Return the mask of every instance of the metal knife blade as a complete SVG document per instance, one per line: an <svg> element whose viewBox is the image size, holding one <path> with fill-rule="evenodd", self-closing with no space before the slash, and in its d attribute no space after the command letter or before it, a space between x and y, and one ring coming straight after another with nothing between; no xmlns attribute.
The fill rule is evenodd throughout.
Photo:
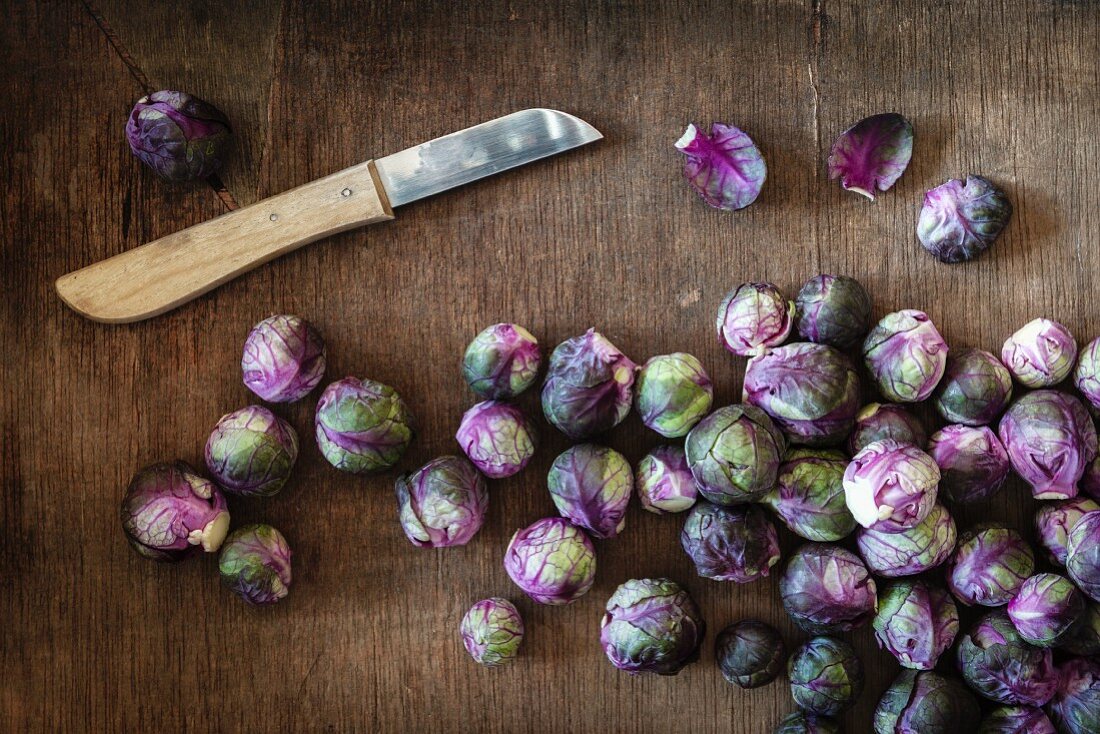
<svg viewBox="0 0 1100 734"><path fill-rule="evenodd" d="M603 138L602 134L583 120L558 110L538 108L520 111L464 129L375 160L377 173L392 207L403 205Z"/></svg>

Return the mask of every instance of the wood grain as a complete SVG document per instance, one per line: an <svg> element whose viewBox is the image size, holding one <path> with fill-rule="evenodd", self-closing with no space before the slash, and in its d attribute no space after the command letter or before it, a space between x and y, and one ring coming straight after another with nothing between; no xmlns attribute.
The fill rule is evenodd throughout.
<svg viewBox="0 0 1100 734"><path fill-rule="evenodd" d="M767 732L792 706L784 683L746 692L725 684L715 668L709 637L701 661L674 678L631 678L612 669L596 644L601 607L617 584L632 576L669 575L691 590L713 631L750 615L775 623L792 646L804 638L781 613L775 577L744 586L699 580L677 544L680 520L631 509L623 537L600 543L597 583L570 608L542 608L521 597L501 569L502 550L514 529L555 511L543 484L548 464L568 444L547 425L538 458L520 477L494 482L487 525L468 547L437 552L413 549L397 526L391 476L362 479L331 471L310 442L313 399L277 408L304 438L292 485L272 500L232 503L234 523L265 520L282 529L294 549L294 585L287 601L262 613L247 609L218 584L212 557L163 568L130 552L118 527L117 504L131 472L144 464L178 457L199 464L206 435L219 416L251 401L238 373L241 344L251 324L274 312L297 312L317 324L330 346L329 379L351 374L389 382L405 396L422 427L404 468L456 450L452 432L472 400L456 364L467 341L485 324L514 319L550 346L594 324L635 360L675 350L694 351L712 373L719 405L738 400L743 366L715 343L711 316L728 287L748 279L771 279L789 292L818 271L846 273L869 285L878 315L904 306L925 308L953 346L994 347L1034 315L1058 318L1084 341L1100 333L1096 241L1100 226L1100 8L1095 3L1036 0L889 0L557 2L305 2L219 4L181 1L153 14L137 0L112 0L98 9L154 83L188 89L228 108L243 148L223 177L239 201L250 202L351 165L517 109L545 105L577 114L602 130L606 141L409 207L394 224L341 234L249 273L178 311L135 325L107 326L80 319L56 298L51 283L68 271L221 214L225 207L208 187L169 188L131 159L121 130L140 87L84 4L10 0L0 30L0 161L8 175L0 200L0 421L0 729L14 731L648 731ZM991 177L1008 191L1017 212L991 253L974 263L944 267L921 250L912 231L924 190L970 171ZM768 160L769 180L754 206L735 214L708 210L683 183L673 143L688 121L734 123L752 134ZM872 204L826 180L823 160L834 137L857 118L886 109L905 113L918 133L912 165L896 186ZM516 599L529 625L522 659L504 670L481 670L462 652L456 625L469 604L489 594ZM849 732L866 732L875 701L898 670L865 629L849 635L868 668L866 692L844 719ZM1031 500L1016 482L994 502L957 513L960 525L993 516L1030 528ZM657 440L632 417L607 440L634 461ZM536 394L520 403L537 414Z"/></svg>

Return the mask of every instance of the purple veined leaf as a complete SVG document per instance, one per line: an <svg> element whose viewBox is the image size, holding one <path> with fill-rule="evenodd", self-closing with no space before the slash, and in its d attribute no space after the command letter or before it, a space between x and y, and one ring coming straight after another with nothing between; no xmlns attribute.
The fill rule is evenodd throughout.
<svg viewBox="0 0 1100 734"><path fill-rule="evenodd" d="M684 174L689 183L706 203L712 207L724 210L739 210L752 204L759 195L767 175L767 168L761 152L746 133L736 127L714 122L709 135L692 124L688 125L686 132L674 145L685 157Z"/></svg>
<svg viewBox="0 0 1100 734"><path fill-rule="evenodd" d="M913 137L912 123L898 113L883 113L864 118L842 133L833 144L827 163L830 180L839 178L843 189L861 194L874 201L877 189L885 192L901 177L912 157Z"/></svg>

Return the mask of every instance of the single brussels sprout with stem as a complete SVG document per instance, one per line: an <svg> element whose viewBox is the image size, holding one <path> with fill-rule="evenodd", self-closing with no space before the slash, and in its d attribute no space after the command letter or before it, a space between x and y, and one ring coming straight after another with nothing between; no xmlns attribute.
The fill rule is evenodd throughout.
<svg viewBox="0 0 1100 734"><path fill-rule="evenodd" d="M231 128L225 115L211 104L184 92L163 89L143 97L133 107L125 128L126 137L133 154L164 180L179 183L205 179L218 171L231 150Z"/></svg>
<svg viewBox="0 0 1100 734"><path fill-rule="evenodd" d="M935 460L916 446L885 439L870 444L854 456L845 471L843 483L848 508L858 523L866 528L886 533L903 531L916 526L929 515L937 499L940 470Z"/></svg>
<svg viewBox="0 0 1100 734"><path fill-rule="evenodd" d="M1069 576L1083 592L1093 600L1100 602L1100 512L1093 511L1084 515L1073 525L1067 538L1066 553L1066 569Z"/></svg>
<svg viewBox="0 0 1100 734"><path fill-rule="evenodd" d="M482 526L488 506L488 495L484 479L471 463L462 457L445 456L430 461L415 472L404 474L397 479L395 486L400 524L410 542L417 547L437 548L464 545L469 542Z"/></svg>
<svg viewBox="0 0 1100 734"><path fill-rule="evenodd" d="M1019 634L1026 642L1039 647L1054 647L1082 620L1085 610L1085 598L1069 580L1062 576L1050 573L1039 573L1026 580L1016 595L1006 606L1009 618Z"/></svg>
<svg viewBox="0 0 1100 734"><path fill-rule="evenodd" d="M683 135L673 146L685 156L683 173L689 184L708 206L722 210L733 211L747 207L757 199L766 178L767 168L763 156L750 137L736 126L713 122L709 134L690 123Z"/></svg>
<svg viewBox="0 0 1100 734"><path fill-rule="evenodd" d="M205 463L212 476L224 490L234 495L267 497L278 493L284 486L296 461L298 452L298 437L293 427L264 407L252 405L222 416L216 424L205 445Z"/></svg>
<svg viewBox="0 0 1100 734"><path fill-rule="evenodd" d="M730 505L756 501L763 497L775 484L781 457L786 447L785 439L768 415L754 405L732 405L717 409L697 424L685 439L685 451L689 467L702 495L716 504Z"/></svg>
<svg viewBox="0 0 1100 734"><path fill-rule="evenodd" d="M696 501L698 492L696 484L689 468L684 450L677 446L663 445L656 447L647 453L638 463L635 474L636 488L643 508L656 514L677 513L690 509Z"/></svg>
<svg viewBox="0 0 1100 734"><path fill-rule="evenodd" d="M929 441L928 452L940 468L941 478L938 492L952 502L963 504L988 500L1000 491L1010 471L1010 462L1007 452L994 432L987 426L974 427L962 425L949 425L933 434Z"/></svg>
<svg viewBox="0 0 1100 734"><path fill-rule="evenodd" d="M1070 530L1077 521L1088 512L1100 511L1100 504L1090 498L1080 497L1040 505L1034 516L1034 520L1037 537L1047 552L1048 556L1053 563L1064 566L1066 558L1066 547Z"/></svg>
<svg viewBox="0 0 1100 734"><path fill-rule="evenodd" d="M687 592L675 582L665 578L653 579L631 579L619 586L609 599L600 626L600 642L608 658L615 667L633 674L652 673L675 676L685 665L698 659L700 645L705 636L705 623L695 603Z"/></svg>
<svg viewBox="0 0 1100 734"><path fill-rule="evenodd" d="M807 713L803 711L796 711L785 717L774 730L774 734L840 734L841 730L838 722L831 718Z"/></svg>
<svg viewBox="0 0 1100 734"><path fill-rule="evenodd" d="M741 356L754 356L767 348L781 345L790 334L794 322L795 305L785 297L777 286L764 282L752 282L739 285L729 292L719 307L716 323L720 343L731 353Z"/></svg>
<svg viewBox="0 0 1100 734"><path fill-rule="evenodd" d="M852 533L858 525L846 505L842 479L849 460L839 451L823 449L794 449L789 452L780 466L776 486L760 500L775 513L793 533L809 540L823 542L837 541Z"/></svg>
<svg viewBox="0 0 1100 734"><path fill-rule="evenodd" d="M620 453L609 448L593 444L579 444L568 449L556 458L548 474L548 485L551 497L559 513L573 523L587 530L595 537L601 539L613 538L621 532L625 524L626 511L633 488L633 477L630 465Z"/></svg>
<svg viewBox="0 0 1100 734"><path fill-rule="evenodd" d="M609 430L623 421L630 410L637 366L601 334L590 328L585 334L567 340L557 346L551 355L541 395L543 411L548 421L572 440L583 440Z"/></svg>
<svg viewBox="0 0 1100 734"><path fill-rule="evenodd" d="M911 158L913 145L913 128L909 120L896 112L876 114L861 120L843 132L834 143L827 161L830 180L839 178L844 190L861 194L874 202L877 190L886 191L897 181L905 170Z"/></svg>
<svg viewBox="0 0 1100 734"><path fill-rule="evenodd" d="M863 562L854 553L835 545L820 543L805 543L796 551L788 562L780 581L780 594L785 611L799 627L812 634L837 633L851 630L861 626L871 619L877 607L876 585Z"/></svg>
<svg viewBox="0 0 1100 734"><path fill-rule="evenodd" d="M516 532L512 537L505 552L504 567L511 580L525 593L536 602L549 605L564 605L574 602L590 589L594 581L596 569L595 551L592 542L582 530L563 518L544 518Z"/></svg>
<svg viewBox="0 0 1100 734"><path fill-rule="evenodd" d="M1097 457L1097 434L1092 420L1083 404L1072 396L1053 390L1037 390L1024 395L1011 405L999 423L998 432L1014 470L1029 484L1036 499L1063 499L1076 497L1079 483L1088 465Z"/></svg>
<svg viewBox="0 0 1100 734"><path fill-rule="evenodd" d="M1030 706L1010 706L1004 705L991 710L982 721L978 734L1057 734L1052 723L1041 709Z"/></svg>
<svg viewBox="0 0 1100 734"><path fill-rule="evenodd" d="M806 642L792 654L787 667L792 697L798 707L809 713L827 716L836 716L852 705L862 692L863 684L863 671L861 661L849 643L832 637L818 636Z"/></svg>
<svg viewBox="0 0 1100 734"><path fill-rule="evenodd" d="M857 540L861 556L874 574L886 577L898 577L915 575L939 566L949 558L956 545L957 535L956 525L950 514L943 505L937 503L925 519L912 528L896 533L864 529L859 532Z"/></svg>
<svg viewBox="0 0 1100 734"><path fill-rule="evenodd" d="M221 581L244 601L255 606L266 606L276 603L287 596L291 582L291 550L285 538L277 529L265 524L250 524L237 529L227 538L222 547L218 563Z"/></svg>
<svg viewBox="0 0 1100 734"><path fill-rule="evenodd" d="M139 470L130 481L120 507L120 516L127 539L133 549L143 557L162 562L181 560L200 548L207 553L217 551L225 539L230 523L225 497L214 483L196 474L188 464L179 461L172 464L158 463Z"/></svg>
<svg viewBox="0 0 1100 734"><path fill-rule="evenodd" d="M1073 369L1077 355L1076 341L1067 328L1059 323L1038 317L1022 327L1007 339L1002 348L1001 359L1011 373L1022 385L1032 388L1050 387L1063 381Z"/></svg>
<svg viewBox="0 0 1100 734"><path fill-rule="evenodd" d="M405 403L393 388L372 380L348 377L332 383L325 388L317 405L315 419L315 436L319 449L328 462L341 471L362 475L380 472L395 466L415 436L415 426L412 415Z"/></svg>
<svg viewBox="0 0 1100 734"><path fill-rule="evenodd" d="M482 398L496 400L513 398L528 389L536 380L541 361L541 350L535 337L523 327L509 323L499 323L486 328L468 345L463 358L462 369L463 377L471 389Z"/></svg>
<svg viewBox="0 0 1100 734"><path fill-rule="evenodd" d="M967 349L949 355L943 377L934 394L934 403L937 411L946 422L971 426L977 426L991 424L1009 404L1012 394L1012 376L1002 363L991 353L978 349Z"/></svg>
<svg viewBox="0 0 1100 734"><path fill-rule="evenodd" d="M1067 634L1061 637L1057 644L1058 648L1073 655L1086 656L1095 656L1100 655L1100 602L1086 602L1085 609L1078 624L1069 630Z"/></svg>
<svg viewBox="0 0 1100 734"><path fill-rule="evenodd" d="M718 634L715 644L715 657L726 681L745 689L756 688L772 682L782 672L786 656L786 647L779 632L772 626L757 620L742 620L726 627Z"/></svg>
<svg viewBox="0 0 1100 734"><path fill-rule="evenodd" d="M326 368L325 344L318 331L307 321L296 315L274 315L261 321L253 327L245 341L241 363L244 385L264 400L277 403L294 402L304 397L320 383Z"/></svg>
<svg viewBox="0 0 1100 734"><path fill-rule="evenodd" d="M941 655L952 646L959 630L959 617L956 605L948 592L944 589L924 581L903 580L893 582L886 587L879 599L879 607L872 624L879 647L891 653L903 668L929 671L935 667Z"/></svg>
<svg viewBox="0 0 1100 734"><path fill-rule="evenodd" d="M718 581L734 581L738 583L747 583L769 575L771 569L779 560L780 552L776 530L762 509L755 505L726 507L700 500L688 513L681 535L681 543L684 550L694 563L699 576Z"/></svg>
<svg viewBox="0 0 1100 734"><path fill-rule="evenodd" d="M829 345L838 349L847 350L859 344L866 335L870 327L871 311L871 299L865 288L853 277L822 274L810 279L801 287L796 299L796 314L797 330L800 336L812 342Z"/></svg>
<svg viewBox="0 0 1100 734"><path fill-rule="evenodd" d="M862 353L867 367L883 396L894 402L908 403L923 401L931 395L945 372L948 346L926 313L910 309L888 314L880 320L863 342Z"/></svg>
<svg viewBox="0 0 1100 734"><path fill-rule="evenodd" d="M1100 336L1088 343L1084 348L1080 350L1073 376L1074 384L1092 407L1100 409Z"/></svg>
<svg viewBox="0 0 1100 734"><path fill-rule="evenodd" d="M849 453L854 456L873 442L890 439L902 444L911 444L922 450L926 447L928 435L920 419L903 406L895 404L870 403L862 408L856 415L855 424L847 442Z"/></svg>
<svg viewBox="0 0 1100 734"><path fill-rule="evenodd" d="M937 187L927 191L917 225L917 236L924 248L944 263L956 263L971 260L989 248L1007 225L1012 213L1012 205L1002 191L986 178L969 174L965 180L951 179Z"/></svg>
<svg viewBox="0 0 1100 734"><path fill-rule="evenodd" d="M931 671L903 670L882 696L874 713L873 725L875 734L956 734L969 731L977 727L981 714L978 702L960 681Z"/></svg>
<svg viewBox="0 0 1100 734"><path fill-rule="evenodd" d="M517 655L525 633L524 622L518 610L513 603L506 599L495 597L478 601L466 613L461 620L460 632L464 647L473 660L479 664L489 667L496 667L512 661Z"/></svg>
<svg viewBox="0 0 1100 734"><path fill-rule="evenodd" d="M960 639L957 649L958 666L965 681L974 691L988 699L1002 704L1043 706L1054 693L1056 678L1050 650L1032 646L1020 637L1004 610L994 610L981 617Z"/></svg>
<svg viewBox="0 0 1100 734"><path fill-rule="evenodd" d="M1047 711L1059 734L1093 734L1100 731L1100 661L1090 658L1073 658L1062 664L1058 669L1058 681L1055 693L1048 705Z"/></svg>
<svg viewBox="0 0 1100 734"><path fill-rule="evenodd" d="M999 606L1007 604L1016 594L1026 579L1034 573L1035 561L1032 549L1016 530L996 523L981 523L964 532L958 539L954 555L948 560L947 573L948 587L959 601L966 605Z"/></svg>
<svg viewBox="0 0 1100 734"><path fill-rule="evenodd" d="M710 411L713 397L713 386L699 359L685 352L652 357L639 370L635 385L635 407L644 425L667 438L683 437Z"/></svg>
<svg viewBox="0 0 1100 734"><path fill-rule="evenodd" d="M502 478L514 475L527 466L537 448L538 438L534 425L520 409L512 404L490 400L477 403L464 413L455 437L463 451L473 464L486 476L492 478Z"/></svg>

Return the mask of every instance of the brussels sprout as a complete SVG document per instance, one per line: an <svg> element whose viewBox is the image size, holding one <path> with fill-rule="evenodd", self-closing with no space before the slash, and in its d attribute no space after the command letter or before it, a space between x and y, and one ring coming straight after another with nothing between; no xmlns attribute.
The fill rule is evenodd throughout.
<svg viewBox="0 0 1100 734"><path fill-rule="evenodd" d="M860 385L858 376L850 360L831 346L809 343L795 343L767 351L751 359L747 366L744 381L744 401L762 408L780 427L792 443L816 446L839 445L851 431L860 402Z"/></svg>
<svg viewBox="0 0 1100 734"><path fill-rule="evenodd" d="M911 159L913 143L913 125L899 113L881 113L863 119L843 132L834 143L827 161L830 180L839 178L844 189L858 193L874 201L877 189L885 192L899 179Z"/></svg>
<svg viewBox="0 0 1100 734"><path fill-rule="evenodd" d="M955 178L927 192L917 226L917 235L922 245L943 263L956 263L973 259L990 247L1007 224L1012 214L1012 206L1003 192L987 179L981 176L969 175L964 182Z"/></svg>
<svg viewBox="0 0 1100 734"><path fill-rule="evenodd" d="M1077 354L1077 347L1073 336L1066 327L1056 322L1038 317L1022 327L1008 338L1002 347L1002 360L1014 377L1024 386L1034 388L1050 387L1064 380L1073 368Z"/></svg>
<svg viewBox="0 0 1100 734"><path fill-rule="evenodd" d="M856 280L850 277L822 274L808 280L801 288L796 299L796 314L797 330L800 336L813 342L847 350L860 343L870 328L871 300L865 288Z"/></svg>
<svg viewBox="0 0 1100 734"><path fill-rule="evenodd" d="M1035 513L1034 519L1037 536L1053 563L1064 566L1066 557L1066 545L1070 529L1085 513L1100 510L1100 504L1086 497L1077 497L1057 502L1042 504Z"/></svg>
<svg viewBox="0 0 1100 734"><path fill-rule="evenodd" d="M872 623L879 646L892 654L903 668L930 670L935 667L941 655L952 645L959 630L959 617L956 605L946 590L923 581L906 580L889 583L880 598L878 611Z"/></svg>
<svg viewBox="0 0 1100 734"><path fill-rule="evenodd" d="M689 184L708 205L714 208L731 211L745 208L755 201L761 190L767 175L766 164L759 150L746 133L731 125L712 123L710 135L700 130L693 124L689 124L683 136L673 146L685 155L684 175Z"/></svg>
<svg viewBox="0 0 1100 734"><path fill-rule="evenodd" d="M541 395L543 411L548 421L572 440L582 440L611 429L620 423L630 410L636 365L603 336L592 328L584 334L567 340L557 346L551 355Z"/></svg>
<svg viewBox="0 0 1100 734"><path fill-rule="evenodd" d="M315 420L316 441L323 456L337 469L355 474L369 474L391 468L397 463L415 435L413 418L405 403L392 387L371 380L348 377L332 383L323 391L317 406Z"/></svg>
<svg viewBox="0 0 1100 734"><path fill-rule="evenodd" d="M1083 618L1085 611L1085 598L1069 580L1062 576L1050 573L1040 573L1026 580L1015 597L1007 605L1008 616L1021 637L1033 645L1041 647L1053 647Z"/></svg>
<svg viewBox="0 0 1100 734"><path fill-rule="evenodd" d="M1095 601L1100 601L1100 512L1093 511L1083 515L1072 527L1067 538L1066 551L1066 568L1070 577L1085 594Z"/></svg>
<svg viewBox="0 0 1100 734"><path fill-rule="evenodd" d="M1059 734L1094 734L1100 731L1100 661L1088 658L1075 658L1067 661L1059 667L1057 688L1048 706L1047 711Z"/></svg>
<svg viewBox="0 0 1100 734"><path fill-rule="evenodd" d="M241 363L244 385L265 401L280 403L296 401L304 397L316 387L322 379L326 366L325 345L319 333L309 322L295 315L275 315L261 321L253 327L245 341Z"/></svg>
<svg viewBox="0 0 1100 734"><path fill-rule="evenodd" d="M520 325L500 322L481 331L467 347L462 364L463 377L474 392L483 398L494 400L513 398L528 389L536 380L541 360L541 350L535 337Z"/></svg>
<svg viewBox="0 0 1100 734"><path fill-rule="evenodd" d="M876 585L863 563L855 554L838 546L820 543L805 543L797 550L788 562L780 581L780 594L785 611L802 629L813 634L844 632L862 626L873 616L877 608Z"/></svg>
<svg viewBox="0 0 1100 734"><path fill-rule="evenodd" d="M956 524L944 506L937 503L925 519L912 528L896 533L862 529L856 537L860 553L868 566L875 574L887 577L911 576L938 566L949 558L956 545Z"/></svg>
<svg viewBox="0 0 1100 734"><path fill-rule="evenodd" d="M1100 336L1091 341L1080 351L1074 373L1074 383L1077 388L1094 408L1100 408Z"/></svg>
<svg viewBox="0 0 1100 734"><path fill-rule="evenodd" d="M298 452L298 437L293 428L266 408L253 405L222 416L211 433L205 445L205 464L215 480L228 493L243 496L271 496L279 492L285 484L295 463Z"/></svg>
<svg viewBox="0 0 1100 734"><path fill-rule="evenodd" d="M991 353L978 349L968 349L949 355L944 375L934 394L935 406L940 415L948 422L971 426L985 425L993 422L1008 405L1012 395L1012 376L1003 364Z"/></svg>
<svg viewBox="0 0 1100 734"><path fill-rule="evenodd" d="M204 179L218 171L230 150L231 131L227 117L213 105L184 92L164 90L145 96L138 100L131 112L125 128L125 134L133 154L163 179L173 182L183 182Z"/></svg>
<svg viewBox="0 0 1100 734"><path fill-rule="evenodd" d="M962 425L949 425L932 435L928 447L928 452L940 467L941 477L939 488L941 495L954 502L967 503L987 500L1000 491L1010 471L1009 455L994 432L987 426L974 427Z"/></svg>
<svg viewBox="0 0 1100 734"><path fill-rule="evenodd" d="M1066 394L1051 390L1038 390L1024 395L1011 406L1001 420L998 431L1015 471L1031 485L1035 499L1063 499L1077 496L1077 485L1089 463L1097 456L1097 433L1087 410L1079 400Z"/></svg>
<svg viewBox="0 0 1100 734"><path fill-rule="evenodd" d="M696 357L686 353L674 353L651 358L643 365L638 373L635 388L635 407L643 424L665 437L672 438L684 436L710 411L713 394L712 384L702 365Z"/></svg>
<svg viewBox="0 0 1100 734"><path fill-rule="evenodd" d="M216 551L222 545L229 527L230 518L223 494L214 483L197 475L189 465L181 461L173 464L159 463L141 469L131 479L120 507L120 515L124 531L132 548L143 557L159 561L180 561L199 547L206 552Z"/></svg>
<svg viewBox="0 0 1100 734"><path fill-rule="evenodd" d="M1097 458L1087 464L1078 485L1079 491L1100 502L1100 455Z"/></svg>
<svg viewBox="0 0 1100 734"><path fill-rule="evenodd" d="M604 539L613 538L621 532L625 524L625 514L633 487L633 477L630 465L620 453L609 448L592 444L580 444L567 449L555 459L548 475L548 485L552 500L561 515L575 524L589 531L594 537Z"/></svg>
<svg viewBox="0 0 1100 734"><path fill-rule="evenodd" d="M430 461L415 472L400 475L395 484L400 524L410 542L419 547L444 547L465 545L481 529L488 506L488 495L484 479L469 461L455 456L445 456Z"/></svg>
<svg viewBox="0 0 1100 734"><path fill-rule="evenodd" d="M1041 706L1049 700L1054 692L1056 678L1050 650L1035 647L1022 640L1004 610L995 610L984 615L961 637L957 650L958 665L964 679L974 691L991 700L1004 704Z"/></svg>
<svg viewBox="0 0 1100 734"><path fill-rule="evenodd" d="M828 717L814 715L801 711L797 711L790 714L783 719L774 731L774 734L840 734L841 730L839 724L834 720Z"/></svg>
<svg viewBox="0 0 1100 734"><path fill-rule="evenodd" d="M647 510L656 514L677 513L689 509L697 500L697 488L689 467L684 450L676 446L663 445L656 447L645 455L638 464L636 474L636 487L642 506Z"/></svg>
<svg viewBox="0 0 1100 734"><path fill-rule="evenodd" d="M716 326L720 342L731 353L741 356L755 356L769 347L778 346L786 340L792 329L796 305L787 299L776 285L765 282L751 282L738 285L727 294L719 308L716 321Z"/></svg>
<svg viewBox="0 0 1100 734"><path fill-rule="evenodd" d="M762 509L754 505L724 507L700 500L688 513L681 535L681 543L684 550L694 563L699 576L715 580L747 583L769 575L771 567L779 561L780 553L776 531Z"/></svg>
<svg viewBox="0 0 1100 734"><path fill-rule="evenodd" d="M945 371L948 346L930 319L923 311L909 309L891 313L881 319L864 341L862 351L866 365L883 396L894 402L919 402L929 397L937 386Z"/></svg>
<svg viewBox="0 0 1100 734"><path fill-rule="evenodd" d="M890 439L903 444L911 444L923 450L927 445L928 436L919 418L914 415L901 405L893 404L870 403L862 408L857 414L854 427L847 441L849 453L855 455L875 441Z"/></svg>
<svg viewBox="0 0 1100 734"><path fill-rule="evenodd" d="M284 536L276 529L266 524L250 524L237 529L227 538L222 547L218 563L220 578L231 590L247 603L257 606L267 606L275 603L287 596L291 582L291 551Z"/></svg>
<svg viewBox="0 0 1100 734"><path fill-rule="evenodd" d="M727 626L718 635L715 644L715 656L726 681L746 689L755 688L771 683L782 671L786 653L786 647L778 631L770 625L757 620L744 620Z"/></svg>
<svg viewBox="0 0 1100 734"><path fill-rule="evenodd" d="M939 467L931 457L915 446L887 439L871 443L854 456L845 471L843 481L847 506L858 523L866 528L886 533L899 532L914 527L927 517L936 501L940 476Z"/></svg>
<svg viewBox="0 0 1100 734"><path fill-rule="evenodd" d="M977 734L1057 734L1053 725L1041 709L1029 706L1000 706L989 712L982 722Z"/></svg>
<svg viewBox="0 0 1100 734"><path fill-rule="evenodd" d="M851 645L841 640L820 635L810 640L797 649L791 657L787 667L792 697L799 708L815 715L835 716L851 706L862 692L863 684L863 672L861 662Z"/></svg>
<svg viewBox="0 0 1100 734"><path fill-rule="evenodd" d="M995 523L980 523L962 534L958 539L955 551L947 565L947 583L954 596L965 605L1002 606L1013 598L1028 577L1034 573L1035 565L1033 552L1017 531Z"/></svg>
<svg viewBox="0 0 1100 734"><path fill-rule="evenodd" d="M785 449L785 440L770 418L757 407L749 405L731 405L716 410L697 424L687 436L685 446L687 461L700 493L712 502L727 505L756 501L772 488L776 480L780 459Z"/></svg>
<svg viewBox="0 0 1100 734"><path fill-rule="evenodd" d="M953 678L946 677L932 671L903 670L883 695L876 708L873 721L875 734L957 734L971 730L977 726L981 715L978 703L962 683Z"/></svg>
<svg viewBox="0 0 1100 734"><path fill-rule="evenodd" d="M849 535L858 525L846 506L842 480L848 461L839 451L818 449L796 449L789 452L780 467L776 485L761 501L772 509L793 533L812 541L836 541Z"/></svg>
<svg viewBox="0 0 1100 734"><path fill-rule="evenodd" d="M538 441L534 425L517 406L493 400L488 400L476 404L464 413L455 437L465 454L482 473L491 478L502 478L514 475L523 469L533 457Z"/></svg>
<svg viewBox="0 0 1100 734"><path fill-rule="evenodd" d="M460 626L460 632L465 649L476 663L489 667L496 667L512 661L517 655L525 633L523 619L514 604L506 599L493 597L482 600L474 604L463 617Z"/></svg>
<svg viewBox="0 0 1100 734"><path fill-rule="evenodd" d="M600 641L608 658L615 667L633 674L648 672L664 675L676 675L685 665L698 659L700 645L705 635L705 623L696 605L688 593L675 582L665 578L655 579L631 579L619 586L607 602L606 613L601 620Z"/></svg>
<svg viewBox="0 0 1100 734"><path fill-rule="evenodd" d="M596 558L592 542L584 532L566 520L559 518L544 518L513 534L505 552L504 565L506 572L515 584L536 602L549 605L563 605L571 603L585 594L593 585L596 569Z"/></svg>

